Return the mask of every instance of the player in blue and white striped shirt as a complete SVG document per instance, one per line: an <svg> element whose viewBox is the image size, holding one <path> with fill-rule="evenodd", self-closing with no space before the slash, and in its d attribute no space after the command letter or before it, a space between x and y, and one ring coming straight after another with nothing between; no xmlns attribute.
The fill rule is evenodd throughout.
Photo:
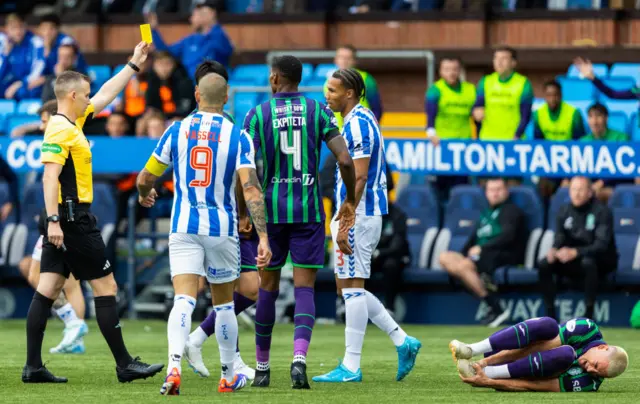
<svg viewBox="0 0 640 404"><path fill-rule="evenodd" d="M370 278L372 256L380 239L382 228L382 215L388 214L386 166L383 140L377 120L371 111L358 103L364 95L365 85L361 75L355 69L342 69L333 73L328 82L326 95L329 108L345 117L342 134L354 162L356 173L356 219L354 227L348 231L348 239L352 254L343 254L339 248L335 247L334 261L337 285L345 301L346 319L346 349L343 362L334 370L324 375L312 378L317 382L362 382L360 363L362 347L368 319L381 329L388 333L396 346L398 354L398 369L396 380L402 380L413 368L421 343L416 339L407 335L392 318L378 299L364 288L365 280ZM337 172L336 197L338 210L346 195L339 171ZM334 219L331 223L331 231L335 246L338 239L345 237L338 227L338 223Z"/></svg>
<svg viewBox="0 0 640 404"><path fill-rule="evenodd" d="M178 395L181 379L181 359L190 330L192 313L195 308L199 277L206 275L212 291L214 309L217 313L215 326L222 366L222 378L218 388L219 392L235 392L246 385L246 376L235 373L234 366L238 329L233 300L234 281L240 276L240 251L236 202L236 175L242 185L244 198L259 237L257 265L260 269L270 262L271 252L267 236L263 194L256 174L252 142L246 133L222 116L222 109L227 99L227 82L221 75L211 73L202 78L194 94L200 110L168 128L138 178L139 201L145 207L154 206L156 193L152 185L172 162L175 187L169 252L172 280L175 293L174 304L168 322L169 359L168 374L160 393L167 395Z"/></svg>

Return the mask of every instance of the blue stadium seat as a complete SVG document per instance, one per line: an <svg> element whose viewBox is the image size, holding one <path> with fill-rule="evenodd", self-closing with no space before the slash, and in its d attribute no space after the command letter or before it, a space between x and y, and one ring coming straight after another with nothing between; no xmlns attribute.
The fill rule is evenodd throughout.
<svg viewBox="0 0 640 404"><path fill-rule="evenodd" d="M630 125L631 139L634 141L640 141L640 122L638 122L638 115L637 113L633 115Z"/></svg>
<svg viewBox="0 0 640 404"><path fill-rule="evenodd" d="M8 116L6 124L6 133L10 133L17 127L27 123L38 123L41 121L37 115L19 114Z"/></svg>
<svg viewBox="0 0 640 404"><path fill-rule="evenodd" d="M514 267L505 268L500 272L496 271L494 278L498 283L521 284L528 284L537 282L538 277L535 269L537 248L543 233L544 223L544 208L541 200L535 189L529 186L517 186L510 189L510 200L523 211L526 217L528 236L525 254L524 268Z"/></svg>
<svg viewBox="0 0 640 404"><path fill-rule="evenodd" d="M37 111L42 105L41 99L26 99L19 102L17 108L16 112L19 114L37 115Z"/></svg>
<svg viewBox="0 0 640 404"><path fill-rule="evenodd" d="M28 184L24 189L21 204L21 215L19 219L19 223L16 227L11 243L11 250L9 254L9 263L15 265L25 256L30 256L39 236L38 222L41 212L44 207L44 196L41 182Z"/></svg>
<svg viewBox="0 0 640 404"><path fill-rule="evenodd" d="M329 73L337 69L336 65L332 64L321 64L317 65L315 70L314 73L314 77L321 79L326 80L327 77Z"/></svg>
<svg viewBox="0 0 640 404"><path fill-rule="evenodd" d="M114 189L110 184L97 182L93 185L94 199L91 208L93 213L97 218L97 223L102 235L105 244L108 244L115 231L117 219L116 204Z"/></svg>
<svg viewBox="0 0 640 404"><path fill-rule="evenodd" d="M534 132L534 123L532 118L528 123L525 129L525 139L530 140L534 140L535 133Z"/></svg>
<svg viewBox="0 0 640 404"><path fill-rule="evenodd" d="M91 89L92 93L96 93L104 83L110 79L112 73L111 71L111 67L106 65L93 65L89 66L87 71L88 75L91 80Z"/></svg>
<svg viewBox="0 0 640 404"><path fill-rule="evenodd" d="M14 211L6 220L0 222L0 264L16 265L17 263L10 262L10 246L13 235L16 229L16 216ZM9 192L9 188L8 184L4 182L0 182L0 206L4 205L7 202L11 202Z"/></svg>
<svg viewBox="0 0 640 404"><path fill-rule="evenodd" d="M126 65L127 64L119 64L114 67L112 74L112 76L114 76L122 70Z"/></svg>
<svg viewBox="0 0 640 404"><path fill-rule="evenodd" d="M311 98L323 103L326 103L326 99L323 91L321 90L319 91L307 91L302 93L307 97ZM308 80L302 85L305 87L314 87L323 88L326 80L317 78L312 78Z"/></svg>
<svg viewBox="0 0 640 404"><path fill-rule="evenodd" d="M547 224L546 229L541 239L538 250L537 259L538 261L544 258L551 247L553 243L556 226L556 219L558 212L562 206L570 203L569 191L567 187L560 187L550 199L549 208L547 214Z"/></svg>
<svg viewBox="0 0 640 404"><path fill-rule="evenodd" d="M601 77L603 78L608 76L609 69L606 64L593 64L594 73L597 77ZM576 66L572 64L569 68L567 74L568 77L574 77L579 78L580 74Z"/></svg>
<svg viewBox="0 0 640 404"><path fill-rule="evenodd" d="M397 199L396 204L407 216L408 239L412 257L412 267L416 267L420 269L427 269L429 262L429 257L436 237L438 233L440 223L438 202L430 186L426 185L409 185L400 192Z"/></svg>
<svg viewBox="0 0 640 404"><path fill-rule="evenodd" d="M243 122L244 118L251 108L252 108L258 104L258 93L235 93L233 100L233 114L235 119L237 123Z"/></svg>
<svg viewBox="0 0 640 404"><path fill-rule="evenodd" d="M629 129L628 119L626 114L622 112L610 112L608 120L608 127L615 130L622 132L628 133Z"/></svg>
<svg viewBox="0 0 640 404"><path fill-rule="evenodd" d="M619 257L618 273L628 273L623 275L624 281L640 284L640 187L633 185L619 185L615 189L613 194L609 201L609 205L613 211L615 239ZM616 279L620 283L621 279Z"/></svg>
<svg viewBox="0 0 640 404"><path fill-rule="evenodd" d="M564 101L579 101L594 100L596 91L593 84L588 80L571 77L559 77L558 80L561 86Z"/></svg>
<svg viewBox="0 0 640 404"><path fill-rule="evenodd" d="M431 268L438 270L442 269L439 260L440 254L448 250L457 251L461 250L474 229L475 223L479 218L481 211L489 206L481 187L470 185L462 185L453 188L451 192L450 197L445 209L443 227L440 231L437 237L431 259Z"/></svg>
<svg viewBox="0 0 640 404"><path fill-rule="evenodd" d="M593 9L593 1L591 0L568 0L566 4L566 8L569 9Z"/></svg>
<svg viewBox="0 0 640 404"><path fill-rule="evenodd" d="M603 78L602 81L606 86L614 90L628 90L633 88L637 85L634 79L630 77L613 77L611 78ZM600 102L603 103L611 99L598 91L597 90L597 94Z"/></svg>
<svg viewBox="0 0 640 404"><path fill-rule="evenodd" d="M255 13L264 11L264 7L263 1L249 0L225 0L225 11L229 13L241 14L248 13Z"/></svg>
<svg viewBox="0 0 640 404"><path fill-rule="evenodd" d="M614 63L611 68L609 73L609 77L630 77L634 79L636 83L640 82L640 63Z"/></svg>
<svg viewBox="0 0 640 404"><path fill-rule="evenodd" d="M5 133L6 123L7 117L15 112L16 106L16 102L13 100L8 100L0 99L0 134Z"/></svg>
<svg viewBox="0 0 640 404"><path fill-rule="evenodd" d="M620 112L625 114L628 122L631 122L633 116L637 114L638 108L638 100L628 100L630 101L623 100L609 100L604 103L610 113L615 112Z"/></svg>
<svg viewBox="0 0 640 404"><path fill-rule="evenodd" d="M573 101L569 101L568 103L578 109L582 115L583 121L583 123L587 132L589 131L587 122L588 114L588 109L594 104L594 100L586 100L578 101L580 100L575 100Z"/></svg>
<svg viewBox="0 0 640 404"><path fill-rule="evenodd" d="M312 64L308 63L303 63L302 82L309 79L313 78L314 69Z"/></svg>
<svg viewBox="0 0 640 404"><path fill-rule="evenodd" d="M239 80L250 81L254 83L254 85L267 85L269 76L269 67L265 64L248 64L236 67L230 79L235 80Z"/></svg>

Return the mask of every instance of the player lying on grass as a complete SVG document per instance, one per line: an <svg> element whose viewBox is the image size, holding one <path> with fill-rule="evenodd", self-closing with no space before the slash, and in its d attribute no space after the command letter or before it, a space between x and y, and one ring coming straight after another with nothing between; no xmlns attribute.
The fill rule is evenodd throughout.
<svg viewBox="0 0 640 404"><path fill-rule="evenodd" d="M628 355L623 348L606 344L597 324L589 318L577 318L561 324L548 316L525 321L497 332L486 339L472 344L465 344L453 339L449 346L463 381L476 387L486 387L507 391L568 392L578 392L597 391L605 378L613 378L623 373L628 366ZM485 353L485 358L475 363L470 362L471 357Z"/></svg>

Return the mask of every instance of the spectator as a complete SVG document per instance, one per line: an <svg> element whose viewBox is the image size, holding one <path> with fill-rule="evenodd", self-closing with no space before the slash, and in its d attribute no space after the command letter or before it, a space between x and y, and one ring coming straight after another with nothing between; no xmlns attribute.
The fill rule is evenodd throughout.
<svg viewBox="0 0 640 404"><path fill-rule="evenodd" d="M56 99L54 91L54 85L57 77L64 72L69 70L73 70L77 60L77 48L73 45L69 44L65 44L57 47L57 61L51 74L46 77L44 83L42 91L41 99L43 103Z"/></svg>
<svg viewBox="0 0 640 404"><path fill-rule="evenodd" d="M125 113L125 115L131 118L137 118L144 114L146 107L146 92L148 88L148 78L152 63L148 58L143 65L139 67L141 72L138 72L131 78L124 91L124 98L114 110Z"/></svg>
<svg viewBox="0 0 640 404"><path fill-rule="evenodd" d="M373 274L382 274L382 282L385 298L385 306L390 312L395 312L395 301L402 287L402 276L404 269L411 263L411 258L407 236L407 215L396 205L389 202L388 209L389 213L383 217L382 230L380 239L375 251L374 251L371 265Z"/></svg>
<svg viewBox="0 0 640 404"><path fill-rule="evenodd" d="M509 192L506 182L503 178L487 179L485 186L485 193L490 207L483 211L474 231L463 248L462 252L448 251L441 254L439 258L442 267L452 276L461 279L465 286L477 297L485 302L489 309L481 322L492 327L497 327L508 319L510 315L509 310L503 311L494 293L488 289L487 284L493 289L491 278L494 272L498 267L519 265L523 263L526 244L526 226L523 212L509 200Z"/></svg>
<svg viewBox="0 0 640 404"><path fill-rule="evenodd" d="M545 103L533 113L534 135L534 139L540 140L559 141L577 140L585 134L584 123L580 111L571 105L562 100L562 91L560 85L556 80L546 82L544 87L545 95ZM553 195L553 194L561 183L560 179L541 178L538 184L539 191L543 197L547 198Z"/></svg>
<svg viewBox="0 0 640 404"><path fill-rule="evenodd" d="M166 129L165 119L161 116L156 115L149 118L147 122L147 136L151 139L157 139L161 138Z"/></svg>
<svg viewBox="0 0 640 404"><path fill-rule="evenodd" d="M50 118L57 113L57 102L56 99L45 102L36 113L40 116L40 123L26 123L19 126L14 129L11 134L11 138L21 137L33 133L37 133L41 135L45 132L46 126L48 123Z"/></svg>
<svg viewBox="0 0 640 404"><path fill-rule="evenodd" d="M592 63L588 60L581 58L575 58L574 63L582 76L587 79L592 81L596 88L606 96L613 99L634 100L640 99L640 88L636 86L627 90L614 90L604 84L600 79L595 76Z"/></svg>
<svg viewBox="0 0 640 404"><path fill-rule="evenodd" d="M380 96L376 82L372 75L364 71L357 69L361 75L365 84L365 93L359 102L364 106L370 109L378 121L380 121L383 113L382 105ZM338 69L356 68L357 62L357 51L355 47L351 45L344 45L337 48L334 62ZM340 113L334 112L334 114L337 119L339 128L342 128L343 123L343 119ZM330 78L333 71L328 74L327 79ZM325 82L325 94L327 85Z"/></svg>
<svg viewBox="0 0 640 404"><path fill-rule="evenodd" d="M178 65L173 57L169 52L162 51L155 53L151 71L148 76L148 86L145 95L145 103L147 108L153 108L163 112L167 116L173 117L174 116L186 117L195 107L192 82L184 69Z"/></svg>
<svg viewBox="0 0 640 404"><path fill-rule="evenodd" d="M87 64L79 50L77 43L72 37L60 32L60 18L54 14L48 14L41 18L38 28L38 32L43 40L45 64L44 75L51 75L55 73L55 68L58 63L59 57L58 49L62 46L72 46L75 50L76 58L72 67L73 70L86 74L87 70Z"/></svg>
<svg viewBox="0 0 640 404"><path fill-rule="evenodd" d="M217 1L207 0L195 6L190 21L195 32L172 45L165 44L158 30L158 20L155 14L148 14L148 21L152 28L153 40L156 49L160 51L167 50L186 67L189 76L193 79L198 65L206 59L216 60L228 68L230 58L233 52L233 46L217 19Z"/></svg>
<svg viewBox="0 0 640 404"><path fill-rule="evenodd" d="M119 138L124 136L128 134L129 128L129 123L125 115L117 112L113 112L108 116L106 126L106 131L109 137L114 138Z"/></svg>
<svg viewBox="0 0 640 404"><path fill-rule="evenodd" d="M619 142L624 142L629 141L628 134L608 128L608 110L604 105L597 103L588 108L588 123L590 130L590 134L582 137L579 141L592 142L596 141ZM629 180L597 179L592 185L596 198L602 202L606 203L612 194L615 186L621 184L630 182ZM564 185L569 185L567 180Z"/></svg>
<svg viewBox="0 0 640 404"><path fill-rule="evenodd" d="M495 72L481 79L477 88L477 97L473 112L474 120L482 123L479 134L479 139L492 141L517 140L521 138L530 119L533 100L533 92L531 84L527 77L515 72L517 61L517 54L514 49L507 47L500 47L494 51L493 65Z"/></svg>
<svg viewBox="0 0 640 404"><path fill-rule="evenodd" d="M440 62L439 70L440 78L427 90L425 105L427 120L427 136L435 146L439 145L440 139L472 139L473 131L471 119L471 113L476 97L475 85L461 80L462 62L458 57L444 57ZM467 183L467 177L455 176L435 176L435 188L438 192L441 203L447 200L450 189L457 185Z"/></svg>
<svg viewBox="0 0 640 404"><path fill-rule="evenodd" d="M571 180L569 193L571 202L560 209L556 218L556 230L553 245L539 265L540 288L543 294L547 316L557 319L555 310L556 284L553 280L553 274L559 278L567 277L584 284L586 309L585 317L593 318L595 301L599 283L605 278L607 274L617 268L618 258L613 232L613 220L611 211L607 206L596 201L593 197L590 179L578 176Z"/></svg>
<svg viewBox="0 0 640 404"><path fill-rule="evenodd" d="M45 66L43 40L28 30L24 19L17 14L9 14L5 21L5 33L0 33L0 90L6 99L13 99L20 100L28 98L39 98L44 81L42 76Z"/></svg>

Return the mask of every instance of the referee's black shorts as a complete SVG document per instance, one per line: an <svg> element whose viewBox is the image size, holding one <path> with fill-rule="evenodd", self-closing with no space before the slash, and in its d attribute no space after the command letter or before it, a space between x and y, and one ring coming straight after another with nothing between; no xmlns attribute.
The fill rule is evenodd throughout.
<svg viewBox="0 0 640 404"><path fill-rule="evenodd" d="M40 273L56 273L68 278L71 272L77 280L92 280L101 278L108 275L112 272L112 267L106 258L105 247L100 231L97 226L97 219L89 210L89 204L77 204L75 208L74 221L70 223L65 216L63 206L59 207L61 227L64 235L63 241L66 248L66 252L49 242L47 236L48 225L46 221L46 212L42 212L39 223L41 234L44 234Z"/></svg>

